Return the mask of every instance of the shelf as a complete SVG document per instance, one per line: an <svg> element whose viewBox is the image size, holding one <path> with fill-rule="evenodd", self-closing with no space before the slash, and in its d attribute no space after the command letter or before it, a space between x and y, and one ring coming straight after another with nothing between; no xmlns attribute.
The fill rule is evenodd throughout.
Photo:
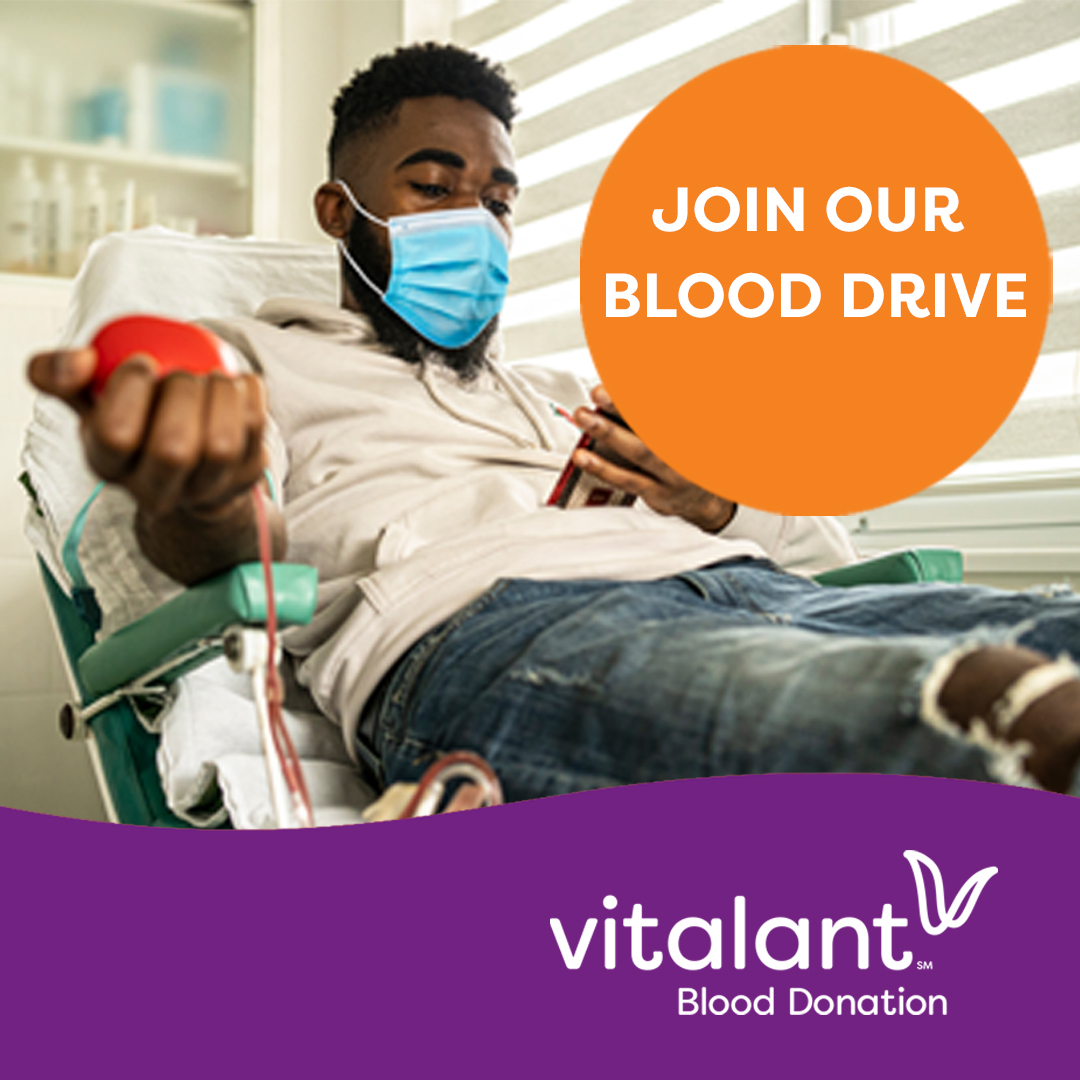
<svg viewBox="0 0 1080 1080"><path fill-rule="evenodd" d="M213 159L160 154L138 153L125 148L0 134L0 152L34 155L45 158L63 158L68 160L83 161L141 171L152 171L203 177L232 183L239 188L247 187L247 177L244 168L235 162Z"/></svg>
<svg viewBox="0 0 1080 1080"><path fill-rule="evenodd" d="M0 275L0 292L14 288L37 288L62 293L69 289L75 278L41 274L25 274L3 271Z"/></svg>
<svg viewBox="0 0 1080 1080"><path fill-rule="evenodd" d="M249 24L249 13L244 7L234 3L210 2L206 0L128 0L128 2L138 2L141 6L155 8L188 18L207 20L215 22L230 24L240 31L247 31Z"/></svg>

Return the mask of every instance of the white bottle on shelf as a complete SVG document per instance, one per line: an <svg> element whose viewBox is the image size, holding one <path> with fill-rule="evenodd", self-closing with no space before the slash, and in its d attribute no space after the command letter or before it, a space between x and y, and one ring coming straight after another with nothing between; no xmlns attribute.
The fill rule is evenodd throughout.
<svg viewBox="0 0 1080 1080"><path fill-rule="evenodd" d="M135 227L140 228L146 228L160 223L158 208L157 195L153 191L139 196L136 205Z"/></svg>
<svg viewBox="0 0 1080 1080"><path fill-rule="evenodd" d="M91 244L106 232L108 197L101 180L101 166L92 164L86 167L77 202L75 232L75 260L77 265L81 265Z"/></svg>
<svg viewBox="0 0 1080 1080"><path fill-rule="evenodd" d="M7 188L4 210L2 268L17 273L35 272L39 267L42 236L42 186L36 175L33 158L23 155L18 161L16 171Z"/></svg>
<svg viewBox="0 0 1080 1080"><path fill-rule="evenodd" d="M113 231L128 231L134 228L135 222L136 188L134 179L126 179L114 190L108 227Z"/></svg>
<svg viewBox="0 0 1080 1080"><path fill-rule="evenodd" d="M62 161L55 161L44 194L44 247L43 270L49 274L68 276L74 272L74 218L73 191L68 177L67 164Z"/></svg>

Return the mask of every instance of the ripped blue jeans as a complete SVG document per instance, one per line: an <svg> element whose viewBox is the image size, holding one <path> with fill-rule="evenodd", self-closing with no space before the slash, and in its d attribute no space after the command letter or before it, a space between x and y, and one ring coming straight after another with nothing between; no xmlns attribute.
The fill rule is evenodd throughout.
<svg viewBox="0 0 1080 1080"><path fill-rule="evenodd" d="M383 782L416 779L441 752L472 748L493 763L509 800L654 780L763 772L869 772L1022 781L1021 765L1005 746L977 746L941 717L926 687L939 686L970 643L1015 642L1046 653L1080 658L1080 598L938 584L830 588L784 573L763 560L740 560L647 582L502 580L415 644L392 669L365 712L364 726L380 762Z"/></svg>

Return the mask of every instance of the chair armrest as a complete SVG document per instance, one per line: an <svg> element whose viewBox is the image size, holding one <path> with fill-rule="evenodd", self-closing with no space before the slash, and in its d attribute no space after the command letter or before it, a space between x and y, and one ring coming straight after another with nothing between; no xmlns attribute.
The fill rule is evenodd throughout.
<svg viewBox="0 0 1080 1080"><path fill-rule="evenodd" d="M960 583L963 579L963 558L960 551L947 548L917 548L888 553L817 575L813 579L823 585L844 587L868 584L902 584L929 581Z"/></svg>
<svg viewBox="0 0 1080 1080"><path fill-rule="evenodd" d="M260 563L247 563L190 588L137 621L87 649L78 660L78 674L91 699L123 686L154 668L193 649L200 640L221 635L226 628L237 623L260 624L266 621L266 600L263 571ZM280 627L309 623L316 607L317 573L313 567L296 564L274 564L273 573L278 623ZM197 663L193 661L176 667L163 681L170 681ZM200 664L220 649L199 657Z"/></svg>

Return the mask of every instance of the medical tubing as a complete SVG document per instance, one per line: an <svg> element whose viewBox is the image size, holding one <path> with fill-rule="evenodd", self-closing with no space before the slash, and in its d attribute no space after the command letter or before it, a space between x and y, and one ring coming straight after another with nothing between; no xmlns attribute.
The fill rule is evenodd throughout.
<svg viewBox="0 0 1080 1080"><path fill-rule="evenodd" d="M62 544L61 551L61 562L71 581L73 587L90 590L90 585L84 574L78 555L89 512L105 485L104 481L100 481L96 485L75 516Z"/></svg>
<svg viewBox="0 0 1080 1080"><path fill-rule="evenodd" d="M400 819L428 816L436 812L450 780L461 779L476 784L480 789L488 806L503 804L504 797L500 781L489 763L479 755L469 751L459 750L445 754L429 766L418 783L416 789L405 808L400 815Z"/></svg>
<svg viewBox="0 0 1080 1080"><path fill-rule="evenodd" d="M272 569L270 532L262 488L257 485L252 489L256 515L260 559L263 570L266 595L266 613L268 648L268 659L266 671L266 695L273 743L300 827L314 827L314 817L309 793L296 750L285 724L282 709L282 684L276 661L277 649L277 626L276 605Z"/></svg>
<svg viewBox="0 0 1080 1080"><path fill-rule="evenodd" d="M283 770L276 765L280 756L276 753L267 695L267 679L261 667L256 667L251 673L252 690L261 743L264 754L274 822L279 829L291 823L293 817L291 796L284 779Z"/></svg>

